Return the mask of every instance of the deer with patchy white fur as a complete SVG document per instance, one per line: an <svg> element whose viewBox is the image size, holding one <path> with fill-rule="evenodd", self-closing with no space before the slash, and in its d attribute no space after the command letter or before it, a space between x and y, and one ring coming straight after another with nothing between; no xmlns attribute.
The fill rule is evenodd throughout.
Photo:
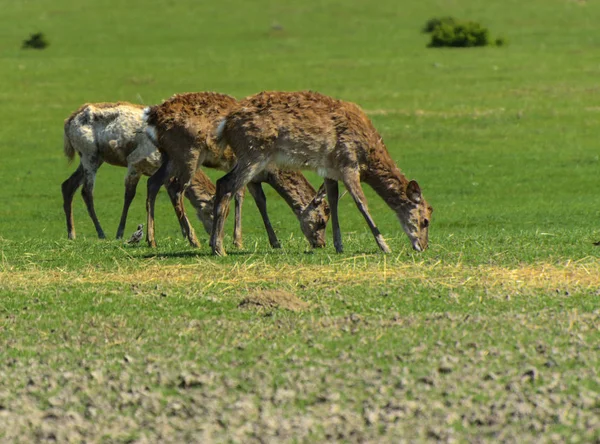
<svg viewBox="0 0 600 444"><path fill-rule="evenodd" d="M106 238L98 219L94 207L93 192L96 174L103 162L118 166L127 167L124 204L119 226L117 232L117 239L123 238L128 210L135 196L137 185L142 175L151 176L162 164L161 155L145 133L146 126L143 117L143 106L124 102L114 103L89 103L83 105L64 121L64 151L69 160L73 160L77 152L80 157L80 163L77 169L62 185L63 202L69 239L75 239L76 235L74 225L72 205L73 197L79 186L83 185L82 194L89 214L94 224L99 238ZM186 195L196 209L198 217L202 222L207 233L210 234L212 228L213 206L215 189L214 185L202 170L198 170L192 180L192 184L186 191ZM173 193L167 186L171 198Z"/></svg>
<svg viewBox="0 0 600 444"><path fill-rule="evenodd" d="M147 210L148 214L147 229L147 239L150 246L156 246L154 231L154 201L160 184L170 180L177 196L173 201L176 212L191 246L199 246L192 227L187 221L182 197L195 171L202 166L229 171L235 162L235 158L230 150L221 150L217 145L214 136L218 123L237 102L232 96L209 92L200 92L175 95L161 104L148 108L145 112L148 135L166 159L163 165L148 181ZM317 193L308 180L299 172L281 171L274 169L255 176L245 184L253 197L261 214L272 248L279 248L280 244L269 220L266 205L266 198L261 186L262 181L270 184L284 199L291 208L299 221L303 232L313 248L324 246L326 224L329 218L329 208L324 199L324 187ZM236 191L236 220L234 234L234 244L241 248L241 239L237 233L242 228L239 220L242 186Z"/></svg>
<svg viewBox="0 0 600 444"><path fill-rule="evenodd" d="M370 228L380 249L387 254L390 250L369 212L360 182L368 183L396 214L414 249L420 252L428 247L428 230L433 208L426 202L416 181L407 179L393 161L379 134L364 112L355 104L335 99L315 92L298 92L263 92L242 100L219 124L216 137L222 149L231 149L237 158L237 162L231 171L217 181L217 189L211 246L214 254L224 255L223 240L223 228L231 196L265 170L273 167L314 170L325 179L325 185L331 212L335 249L340 254L343 249L338 213L338 181L342 181Z"/></svg>

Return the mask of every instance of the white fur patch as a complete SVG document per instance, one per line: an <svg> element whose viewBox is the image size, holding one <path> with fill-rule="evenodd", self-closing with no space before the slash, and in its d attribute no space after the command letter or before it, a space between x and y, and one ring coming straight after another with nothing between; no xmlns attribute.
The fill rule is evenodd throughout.
<svg viewBox="0 0 600 444"><path fill-rule="evenodd" d="M276 154L276 161L275 161L278 166L288 167L289 168L304 167L307 165L304 165L295 158L292 154L285 151L278 151Z"/></svg>
<svg viewBox="0 0 600 444"><path fill-rule="evenodd" d="M215 135L217 139L218 140L222 139L225 128L227 121L227 120L228 119L224 118L219 122Z"/></svg>
<svg viewBox="0 0 600 444"><path fill-rule="evenodd" d="M146 133L148 137L154 145L158 146L158 137L155 126L149 125L146 128Z"/></svg>
<svg viewBox="0 0 600 444"><path fill-rule="evenodd" d="M320 177L327 178L328 176L328 170L329 169L320 167L318 168L317 169L317 173Z"/></svg>
<svg viewBox="0 0 600 444"><path fill-rule="evenodd" d="M149 116L150 108L149 106L143 109L143 118L144 122L147 122L148 116Z"/></svg>

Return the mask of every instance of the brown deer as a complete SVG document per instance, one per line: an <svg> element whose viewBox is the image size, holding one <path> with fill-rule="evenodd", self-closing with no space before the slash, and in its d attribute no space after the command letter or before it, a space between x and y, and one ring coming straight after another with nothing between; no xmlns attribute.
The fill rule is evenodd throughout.
<svg viewBox="0 0 600 444"><path fill-rule="evenodd" d="M103 162L118 166L127 167L124 204L119 226L117 232L117 240L123 237L129 207L136 194L137 185L142 175L151 176L162 165L161 154L147 137L143 117L143 106L124 102L114 103L89 103L83 105L64 121L64 152L71 162L77 152L80 156L80 164L77 169L62 185L63 202L69 239L76 239L72 207L73 197L79 186L83 185L82 194L89 214L95 226L99 238L106 238L94 210L93 190L97 171ZM198 170L193 178L191 186L186 190L186 195L197 211L198 217L202 222L206 231L210 234L212 228L213 206L215 187L203 171ZM167 187L172 198L171 189Z"/></svg>
<svg viewBox="0 0 600 444"><path fill-rule="evenodd" d="M145 118L149 137L167 160L161 167L148 181L147 209L148 213L147 232L147 240L150 246L156 246L154 231L154 203L157 192L163 182L172 183L176 197L173 201L175 209L184 231L191 245L199 246L195 234L187 219L182 197L186 188L197 169L202 166L229 171L236 161L231 150L222 150L217 144L214 137L218 123L237 103L236 99L227 95L209 92L200 92L175 95L163 103L146 109ZM266 228L271 246L279 249L280 244L268 218L266 206L266 198L261 186L262 181L270 184L285 200L292 209L300 223L302 230L312 247L322 247L325 243L325 230L329 215L329 209L324 199L324 187L317 192L301 173L297 172L270 170L256 176L246 184L258 207ZM242 186L236 192L236 227L241 226L237 219L241 208ZM241 241L234 230L234 242L241 248Z"/></svg>
<svg viewBox="0 0 600 444"><path fill-rule="evenodd" d="M267 168L311 169L325 178L325 185L331 210L335 248L339 254L343 249L338 214L338 181L342 181L366 220L380 249L387 254L390 250L370 215L360 181L368 183L397 215L415 250L422 251L428 247L428 231L432 210L423 197L418 182L406 178L391 158L380 136L364 112L355 104L334 99L315 92L263 92L241 101L219 124L216 136L221 147L233 151L238 160L232 170L217 181L217 189L211 246L214 254L223 255L223 226L231 196Z"/></svg>

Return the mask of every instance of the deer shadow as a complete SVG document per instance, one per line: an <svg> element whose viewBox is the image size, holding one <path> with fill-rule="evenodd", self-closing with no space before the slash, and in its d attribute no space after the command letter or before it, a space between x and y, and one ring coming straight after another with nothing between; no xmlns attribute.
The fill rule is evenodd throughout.
<svg viewBox="0 0 600 444"><path fill-rule="evenodd" d="M142 259L163 258L181 258L210 257L217 257L209 251L184 251L180 252L162 252L131 255L134 257ZM258 251L243 250L241 251L231 251L227 252L227 256L238 257L247 257L259 253ZM273 250L268 254L295 255L306 255L315 254L311 249L303 252L293 253L282 250ZM264 252L260 252L261 255Z"/></svg>

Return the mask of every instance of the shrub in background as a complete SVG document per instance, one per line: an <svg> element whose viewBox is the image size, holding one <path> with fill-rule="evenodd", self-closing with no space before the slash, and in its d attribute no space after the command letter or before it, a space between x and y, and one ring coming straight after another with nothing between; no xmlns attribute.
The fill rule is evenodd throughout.
<svg viewBox="0 0 600 444"><path fill-rule="evenodd" d="M45 48L50 44L46 38L43 33L36 33L31 35L29 39L23 41L22 49L43 49Z"/></svg>
<svg viewBox="0 0 600 444"><path fill-rule="evenodd" d="M431 40L428 47L464 47L487 46L489 43L489 33L488 29L474 22L462 22L464 23L446 24L442 24L435 28L431 35Z"/></svg>
<svg viewBox="0 0 600 444"><path fill-rule="evenodd" d="M445 17L441 18L434 18L427 21L423 28L423 31L431 34L431 40L427 47L471 47L492 45L501 46L506 43L504 39L500 37L493 42L489 35L489 29L476 22L458 20L452 17Z"/></svg>
<svg viewBox="0 0 600 444"><path fill-rule="evenodd" d="M433 18L427 21L422 30L425 33L430 33L434 31L437 27L443 24L453 25L458 21L452 17L447 17L437 18Z"/></svg>

